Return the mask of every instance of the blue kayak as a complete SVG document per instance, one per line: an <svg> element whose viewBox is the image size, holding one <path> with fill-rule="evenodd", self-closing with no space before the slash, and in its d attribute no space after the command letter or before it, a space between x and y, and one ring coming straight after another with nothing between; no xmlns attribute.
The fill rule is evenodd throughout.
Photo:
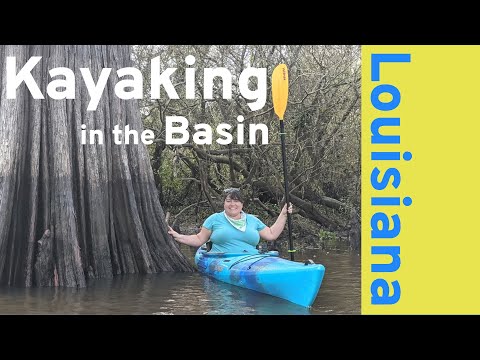
<svg viewBox="0 0 480 360"><path fill-rule="evenodd" d="M201 247L196 251L195 260L199 272L224 282L285 299L293 303L309 308L313 303L319 291L325 272L325 267L320 264L315 264L308 261L304 263L287 260L279 257L276 251L254 254L209 252Z"/></svg>

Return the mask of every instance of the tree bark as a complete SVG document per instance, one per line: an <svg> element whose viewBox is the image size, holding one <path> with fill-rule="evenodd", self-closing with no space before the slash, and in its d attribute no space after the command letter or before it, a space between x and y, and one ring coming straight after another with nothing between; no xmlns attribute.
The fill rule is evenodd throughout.
<svg viewBox="0 0 480 360"><path fill-rule="evenodd" d="M113 143L112 129L117 123L122 130L127 124L141 135L143 128L136 100L120 100L114 91L118 78L116 69L132 66L129 46L74 45L62 46L9 46L0 46L0 280L0 284L16 286L50 285L84 287L89 277L100 278L129 273L151 273L165 271L193 271L192 265L168 234L163 211L159 201L147 150L145 144L117 145ZM16 89L16 99L6 99L6 62L7 56L15 56L18 72L33 55L43 57L31 72L45 99L34 99L24 82ZM51 79L48 70L64 66L75 72L75 99L54 100L45 91L50 80L64 79L64 75ZM89 68L96 84L102 68L112 68L106 87L95 111L86 111L90 97L79 68ZM88 130L101 130L104 135L104 144L88 144ZM87 125L87 145L81 145L81 124ZM38 241L49 230L48 241Z"/></svg>

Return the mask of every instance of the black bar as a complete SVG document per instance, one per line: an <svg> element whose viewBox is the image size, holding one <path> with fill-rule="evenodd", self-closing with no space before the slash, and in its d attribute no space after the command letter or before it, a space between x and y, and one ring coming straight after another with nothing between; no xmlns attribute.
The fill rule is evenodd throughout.
<svg viewBox="0 0 480 360"><path fill-rule="evenodd" d="M285 196L287 207L288 234L289 238L289 243L290 259L294 262L294 257L292 237L292 230L291 215L288 211L290 200L289 193L288 178L286 158L285 134L284 127L284 121L280 119L280 131L282 150L282 154L283 168L284 176Z"/></svg>

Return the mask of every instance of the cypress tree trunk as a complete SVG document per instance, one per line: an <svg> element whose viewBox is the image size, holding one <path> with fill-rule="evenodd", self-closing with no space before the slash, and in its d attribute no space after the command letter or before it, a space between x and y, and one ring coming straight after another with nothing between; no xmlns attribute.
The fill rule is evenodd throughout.
<svg viewBox="0 0 480 360"><path fill-rule="evenodd" d="M20 286L47 285L76 287L84 287L88 278L111 277L118 274L170 271L193 271L192 266L166 231L165 217L159 201L147 150L144 144L118 145L113 143L112 129L116 124L122 130L127 124L141 134L143 128L136 100L120 100L113 91L118 80L116 69L132 66L129 46L76 45L60 46L23 46L0 46L0 285ZM45 99L34 99L24 82L17 88L16 99L6 99L6 60L8 56L16 57L17 73L32 56L42 56L41 60L31 72ZM49 97L46 90L51 79L48 70L64 66L75 72L75 99L56 100ZM102 68L112 68L108 82L96 110L86 111L90 98L79 68L89 68L96 84ZM101 130L104 135L104 144L81 145L81 124L88 130ZM65 79L62 75L53 79Z"/></svg>

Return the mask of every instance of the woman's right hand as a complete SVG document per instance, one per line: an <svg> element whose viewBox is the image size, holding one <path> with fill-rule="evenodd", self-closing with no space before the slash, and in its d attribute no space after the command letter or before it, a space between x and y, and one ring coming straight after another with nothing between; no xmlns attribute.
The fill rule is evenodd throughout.
<svg viewBox="0 0 480 360"><path fill-rule="evenodd" d="M176 241L177 239L180 235L179 233L174 230L173 229L172 227L168 226L168 232Z"/></svg>
<svg viewBox="0 0 480 360"><path fill-rule="evenodd" d="M168 226L168 232L177 242L191 246L199 247L200 246L207 242L211 234L211 231L203 227L203 226L198 234L191 235L187 235L181 234L175 231L172 227Z"/></svg>

